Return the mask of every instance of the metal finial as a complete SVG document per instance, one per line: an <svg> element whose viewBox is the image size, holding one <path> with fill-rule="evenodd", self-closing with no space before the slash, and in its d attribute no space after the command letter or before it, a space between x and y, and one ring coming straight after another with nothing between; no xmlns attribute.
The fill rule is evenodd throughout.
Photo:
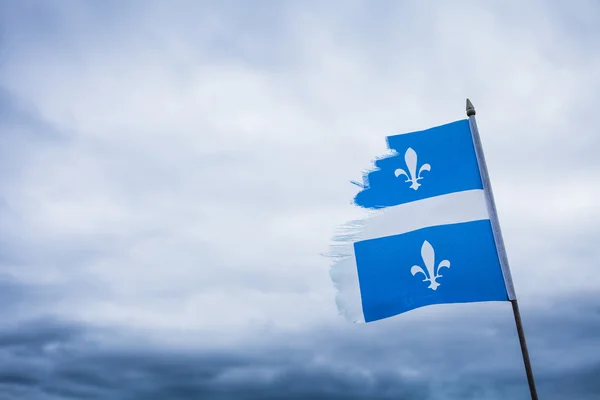
<svg viewBox="0 0 600 400"><path fill-rule="evenodd" d="M468 117L475 115L476 113L475 109L471 101L467 98L466 103L466 113Z"/></svg>

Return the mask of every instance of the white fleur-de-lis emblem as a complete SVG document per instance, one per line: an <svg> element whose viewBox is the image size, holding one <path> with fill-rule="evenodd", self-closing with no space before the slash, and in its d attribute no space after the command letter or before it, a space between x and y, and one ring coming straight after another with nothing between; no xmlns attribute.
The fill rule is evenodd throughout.
<svg viewBox="0 0 600 400"><path fill-rule="evenodd" d="M442 260L438 265L436 269L435 264L435 253L433 247L428 241L425 240L421 248L421 255L426 268L424 271L421 266L415 265L411 268L410 272L414 276L418 273L422 273L425 277L424 282L430 282L428 288L429 288L435 291L440 285L436 280L443 276L439 274L439 270L444 267L449 268L451 263L447 260Z"/></svg>
<svg viewBox="0 0 600 400"><path fill-rule="evenodd" d="M408 171L408 172L403 169L399 168L395 170L395 176L398 177L403 174L408 179L404 182L411 182L410 188L416 190L422 185L418 181L424 178L421 175L423 171L431 171L431 167L428 163L422 165L417 172L417 153L413 149L409 147L405 153L405 161Z"/></svg>

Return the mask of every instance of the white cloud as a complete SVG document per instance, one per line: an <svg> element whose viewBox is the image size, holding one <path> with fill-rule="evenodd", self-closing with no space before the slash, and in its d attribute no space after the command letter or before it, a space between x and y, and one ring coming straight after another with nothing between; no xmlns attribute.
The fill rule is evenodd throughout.
<svg viewBox="0 0 600 400"><path fill-rule="evenodd" d="M58 13L62 23L51 38L27 37L28 48L12 48L0 76L6 88L35 104L44 119L66 133L66 140L28 149L26 161L18 166L20 179L5 186L6 203L22 222L13 228L34 253L48 254L10 272L24 280L61 283L64 297L58 304L47 304L47 311L93 323L231 333L243 336L251 327L268 325L283 329L324 324L327 318L337 318L326 258L321 257L336 226L360 214L348 205L356 190L348 181L357 180L373 158L385 151L385 135L424 128L464 117L464 97L474 100L511 257L517 288L543 297L554 290L567 291L600 286L597 278L565 280L549 274L561 269L571 253L553 247L556 242L574 240L570 233L590 230L598 216L594 201L600 189L593 179L600 164L577 168L578 153L593 143L598 115L580 118L582 111L594 112L600 59L578 44L578 36L557 23L547 3L481 5L478 1L456 4L418 2L381 9L367 3L307 8L303 2L278 11L270 26L249 22L236 30L237 19L227 20L227 11L207 10L196 24L193 16L150 5L128 10L121 16L107 10L105 29L83 5L75 13L64 7ZM52 260L49 256L69 253L81 248L97 248L96 256L68 262ZM543 264L523 264L544 249ZM79 284L96 288L82 294Z"/></svg>

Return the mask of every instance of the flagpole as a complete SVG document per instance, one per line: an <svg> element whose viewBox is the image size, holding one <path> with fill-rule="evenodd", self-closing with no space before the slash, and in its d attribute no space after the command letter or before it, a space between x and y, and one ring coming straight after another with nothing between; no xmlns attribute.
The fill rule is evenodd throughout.
<svg viewBox="0 0 600 400"><path fill-rule="evenodd" d="M511 274L503 238L501 231L494 198L481 141L475 117L476 112L472 102L468 99L466 101L466 113L468 117L482 179L483 187L494 238L498 253L501 267L505 282L509 301L511 302L523 359L532 400L538 400L536 388L526 342L519 309Z"/></svg>

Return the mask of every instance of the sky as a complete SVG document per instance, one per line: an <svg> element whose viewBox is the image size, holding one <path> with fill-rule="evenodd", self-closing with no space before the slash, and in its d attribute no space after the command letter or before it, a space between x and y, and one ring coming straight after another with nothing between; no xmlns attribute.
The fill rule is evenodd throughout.
<svg viewBox="0 0 600 400"><path fill-rule="evenodd" d="M600 4L596 1L396 1L173 1L0 0L0 399L415 399L528 399L529 393L511 309L507 302L430 306L370 324L351 324L337 312L327 253L337 227L364 214L350 203L359 189L354 184L385 149L387 135L419 130L465 118L465 99L470 98L475 106L540 398L600 400L600 275L600 214L599 105L600 101Z"/></svg>

